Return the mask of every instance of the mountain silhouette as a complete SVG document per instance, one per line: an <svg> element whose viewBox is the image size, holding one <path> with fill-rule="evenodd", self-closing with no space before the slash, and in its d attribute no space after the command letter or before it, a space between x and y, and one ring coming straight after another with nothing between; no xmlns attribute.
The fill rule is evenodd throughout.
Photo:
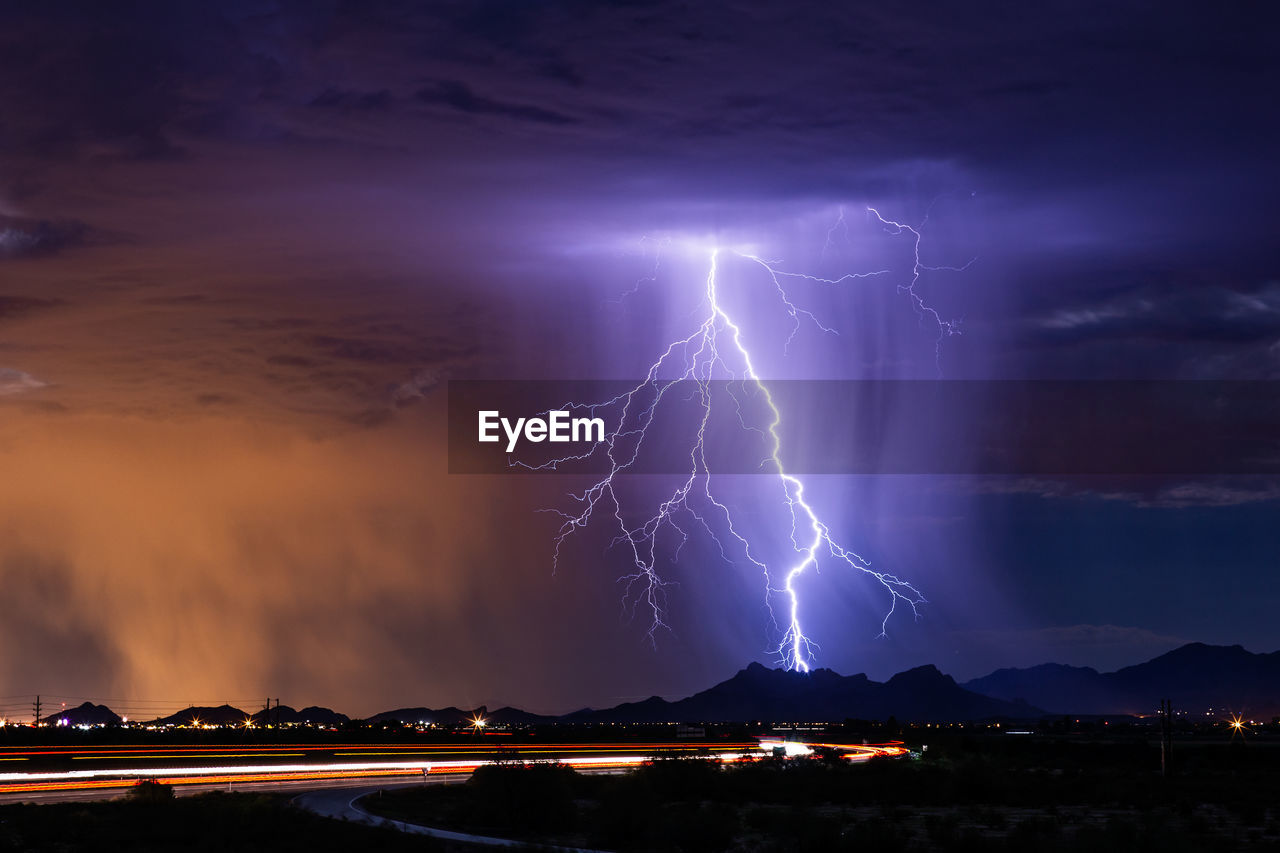
<svg viewBox="0 0 1280 853"><path fill-rule="evenodd" d="M1195 713L1235 711L1264 717L1280 713L1280 652L1253 654L1239 645L1224 646L1190 643L1146 662L1103 674L1092 668L1049 664L1020 669L1002 669L965 683L964 688L1008 701L1021 700L1056 713L1097 714L1153 714L1162 699L1170 699L1175 708Z"/></svg>
<svg viewBox="0 0 1280 853"><path fill-rule="evenodd" d="M397 722L409 725L424 723L450 727L461 727L470 726L477 717L484 720L486 725L526 725L555 722L560 718L535 714L511 707L504 707L490 713L485 706L470 710L464 710L451 706L445 708L435 709L424 707L403 708L379 713L369 718L370 722Z"/></svg>
<svg viewBox="0 0 1280 853"><path fill-rule="evenodd" d="M255 725L274 724L292 724L296 723L329 726L348 722L350 717L327 708L311 706L298 710L286 705L277 705L268 710L263 709L253 713L252 718Z"/></svg>
<svg viewBox="0 0 1280 853"><path fill-rule="evenodd" d="M381 712L368 718L370 722L428 723L448 727L467 727L477 715L489 725L533 725L550 723L813 722L853 719L951 722L996 719L1028 720L1060 714L1152 714L1161 699L1169 698L1176 708L1196 714L1233 711L1256 717L1280 715L1280 652L1256 655L1237 645L1223 647L1193 642L1141 664L1103 674L1092 668L1049 663L1027 668L1006 668L961 684L931 665L919 666L877 683L863 674L842 676L827 668L801 673L751 664L728 679L686 698L670 701L657 696L604 709L585 708L559 717L530 713L517 708L477 709L410 707ZM151 722L161 725L242 725L249 719L256 725L268 722L339 725L350 718L333 710L311 706L298 711L286 705L252 714L225 704L218 707L191 707ZM121 719L105 705L85 704L44 718L51 723L63 718L71 725L117 724Z"/></svg>
<svg viewBox="0 0 1280 853"><path fill-rule="evenodd" d="M657 697L604 710L585 709L560 718L566 722L661 722L828 721L848 718L918 720L970 720L996 718L1036 718L1044 713L1028 704L995 699L966 690L931 664L897 674L884 683L872 681L865 674L842 676L826 668L805 673L769 668L755 662L727 680L687 698L672 702Z"/></svg>
<svg viewBox="0 0 1280 853"><path fill-rule="evenodd" d="M43 718L48 725L117 725L122 722L121 717L104 705L96 705L91 702L86 701L76 708L64 710Z"/></svg>
<svg viewBox="0 0 1280 853"><path fill-rule="evenodd" d="M252 719L248 713L232 706L226 704L214 707L191 706L166 717L155 719L152 723L156 725L190 726L195 725L232 726L244 725L246 721Z"/></svg>

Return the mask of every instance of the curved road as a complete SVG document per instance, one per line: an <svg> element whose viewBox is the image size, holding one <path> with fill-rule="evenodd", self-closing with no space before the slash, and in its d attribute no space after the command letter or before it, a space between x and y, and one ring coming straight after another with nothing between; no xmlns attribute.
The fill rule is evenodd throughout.
<svg viewBox="0 0 1280 853"><path fill-rule="evenodd" d="M406 785L389 785L385 786L334 789L304 793L294 798L294 803L315 813L326 817L394 828L407 833L419 834L447 840L491 846L516 848L530 846L543 850L563 851L567 853L605 853L605 851L540 844L534 844L508 839L475 835L434 828L377 816L362 809L356 804L359 799L382 788L401 787ZM437 784L445 782L442 778Z"/></svg>

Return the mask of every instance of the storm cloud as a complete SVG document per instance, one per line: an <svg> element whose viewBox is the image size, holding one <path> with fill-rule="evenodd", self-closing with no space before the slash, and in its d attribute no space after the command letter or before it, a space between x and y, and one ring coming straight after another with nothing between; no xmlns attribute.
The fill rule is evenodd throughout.
<svg viewBox="0 0 1280 853"><path fill-rule="evenodd" d="M743 245L792 269L824 276L887 269L885 276L796 291L838 334L805 329L790 346L762 347L760 361L779 377L1276 379L1280 374L1277 132L1269 104L1280 81L1269 10L1075 3L930 6L509 2L282 4L64 1L9 12L0 43L0 563L10 608L5 635L30 663L3 669L7 694L50 689L168 699L270 693L362 714L393 704L517 703L549 711L698 689L754 659L772 662L770 626L754 577L695 547L672 569L671 628L653 652L619 603L618 565L606 538L586 540L551 574L552 508L580 483L448 476L442 388L451 378L630 378L696 314L707 244ZM1210 477L1124 483L1011 480L960 485L854 476L811 488L874 563L917 581L934 604L875 643L881 601L854 580L832 578L815 616L827 665L882 677L912 664L954 662L966 677L1009 663L1010 647L1085 663L1155 650L1173 637L1275 648L1275 484ZM963 333L943 340L899 288L914 245L864 213L869 204L919 229L925 266L916 290ZM770 292L736 269L734 298L764 305ZM1207 583L1228 573L1248 595Z"/></svg>

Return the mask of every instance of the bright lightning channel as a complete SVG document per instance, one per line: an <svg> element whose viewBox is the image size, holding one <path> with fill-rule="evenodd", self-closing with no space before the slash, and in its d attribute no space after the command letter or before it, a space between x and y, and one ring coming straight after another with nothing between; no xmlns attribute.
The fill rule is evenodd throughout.
<svg viewBox="0 0 1280 853"><path fill-rule="evenodd" d="M788 347L806 320L822 332L834 333L811 312L794 304L783 283L788 279L833 286L886 274L888 269L829 278L781 270L776 264L744 250L711 248L705 284L706 317L688 337L673 341L649 368L644 381L627 392L598 404L568 403L560 408L591 412L617 410L617 427L586 453L531 465L514 459L511 464L536 470L554 470L564 464L604 455L608 473L580 493L570 494L577 507L573 512L550 510L564 519L554 538L554 565L558 568L563 546L571 536L589 526L599 512L611 515L618 532L611 545L627 548L633 567L620 579L625 585L625 599L633 608L642 602L652 616L646 636L654 643L663 623L666 581L658 574L658 535L667 529L680 538L673 559L690 537L685 527L692 521L706 531L727 563L734 552L763 575L766 607L781 638L774 650L785 669L808 672L817 646L803 628L798 580L828 558L877 581L891 597L877 636L885 637L888 623L901 603L917 617L925 598L912 584L894 575L874 570L868 560L838 542L807 497L803 480L787 471L781 452L782 413L753 361L740 326L721 301L719 276L722 258L729 254L764 269L791 324ZM736 383L743 393L754 392L763 401L767 423L763 429L742 423L741 399L735 397L741 426L764 436L768 454L761 465L775 479L795 555L782 570L771 569L736 522L727 504L714 495L706 454L707 431L713 408L713 379L729 380L730 395ZM689 476L659 503L653 514L638 524L626 522L616 481L635 465L665 395L680 383L691 383L701 417L689 449ZM931 267L921 263L921 228L884 218L874 207L866 210L889 234L911 236L913 262L907 281L898 285L922 322L936 327L935 358L944 338L961 333L956 321L944 320L915 290L923 271L965 269L969 267ZM847 228L843 212L828 234L827 250L837 229ZM782 626L773 601L779 596L786 607ZM722 520L724 533L717 534L709 517L714 514Z"/></svg>

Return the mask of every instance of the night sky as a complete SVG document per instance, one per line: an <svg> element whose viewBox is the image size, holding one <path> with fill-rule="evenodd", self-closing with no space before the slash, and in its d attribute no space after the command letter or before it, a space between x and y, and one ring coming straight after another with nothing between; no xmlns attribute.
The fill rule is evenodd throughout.
<svg viewBox="0 0 1280 853"><path fill-rule="evenodd" d="M189 701L272 695L361 715L408 705L512 704L549 712L698 690L754 660L776 661L757 577L694 546L669 571L668 625L652 646L620 601L618 556L602 537L578 539L552 573L553 508L575 483L564 477L449 476L443 383L451 379L634 379L695 317L707 269L687 242L744 244L787 267L826 276L885 268L885 276L797 292L839 335L807 327L784 353L764 309L752 315L763 375L778 378L1280 379L1280 171L1274 14L1262 4L481 2L0 3L0 693ZM1280 649L1280 483L1260 476L1132 477L818 476L811 493L843 541L927 595L919 620L897 613L877 640L887 599L863 579L828 570L808 580L818 665L879 678L928 662L961 679L1047 660L1115 669L1193 640ZM922 228L922 262L964 271L925 271L917 290L963 333L943 338L899 290L912 245L868 218L866 206ZM821 414L791 413L798 443ZM750 305L750 270L729 270Z"/></svg>

